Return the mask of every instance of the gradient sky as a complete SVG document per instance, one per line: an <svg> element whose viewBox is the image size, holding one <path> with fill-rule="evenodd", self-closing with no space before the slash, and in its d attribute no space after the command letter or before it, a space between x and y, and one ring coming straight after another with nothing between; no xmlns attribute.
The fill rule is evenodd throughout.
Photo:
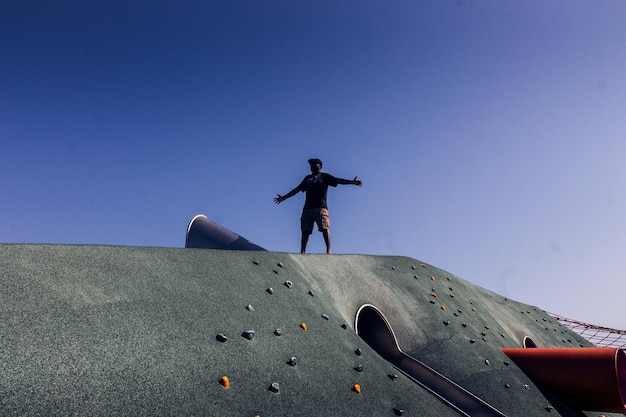
<svg viewBox="0 0 626 417"><path fill-rule="evenodd" d="M626 232L626 3L622 0L481 1L459 0L392 1L359 0L215 1L22 0L1 2L0 20L0 242L95 244L183 247L187 223L200 212L271 251L299 252L299 216L304 199L302 194L275 206L273 196L289 192L308 172L307 158L322 158L325 171L339 177L363 179L364 187L340 186L328 192L334 252L411 256L508 297L570 318L626 330L624 291ZM316 232L309 243L310 252L324 252L322 236Z"/></svg>

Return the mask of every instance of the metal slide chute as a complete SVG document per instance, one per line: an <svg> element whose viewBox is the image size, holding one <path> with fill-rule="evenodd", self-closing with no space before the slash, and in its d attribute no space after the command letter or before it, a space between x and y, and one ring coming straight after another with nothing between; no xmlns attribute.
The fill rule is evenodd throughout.
<svg viewBox="0 0 626 417"><path fill-rule="evenodd" d="M191 248L234 250L261 251L266 250L224 227L205 216L200 214L195 216L190 222L187 229L185 248Z"/></svg>
<svg viewBox="0 0 626 417"><path fill-rule="evenodd" d="M400 348L392 328L382 313L373 305L365 304L356 313L355 328L358 335L380 355L412 380L429 391L462 415L474 417L504 417L504 414L470 392L421 362L404 353Z"/></svg>

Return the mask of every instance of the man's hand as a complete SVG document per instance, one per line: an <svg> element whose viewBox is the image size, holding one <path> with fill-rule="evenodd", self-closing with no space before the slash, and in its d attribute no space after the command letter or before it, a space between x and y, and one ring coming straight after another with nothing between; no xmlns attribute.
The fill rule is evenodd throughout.
<svg viewBox="0 0 626 417"><path fill-rule="evenodd" d="M353 182L353 184L358 186L361 187L363 183L362 182L362 181L357 179L357 176L355 176Z"/></svg>
<svg viewBox="0 0 626 417"><path fill-rule="evenodd" d="M277 204L280 204L283 200L284 202L285 198L279 194L278 193L276 198L274 198L274 202Z"/></svg>

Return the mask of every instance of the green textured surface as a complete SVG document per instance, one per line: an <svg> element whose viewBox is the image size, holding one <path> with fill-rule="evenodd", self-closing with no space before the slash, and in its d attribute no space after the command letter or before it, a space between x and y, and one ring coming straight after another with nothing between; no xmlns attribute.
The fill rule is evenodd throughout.
<svg viewBox="0 0 626 417"><path fill-rule="evenodd" d="M352 330L357 309L368 302L381 310L394 328L400 347L510 416L566 415L546 408L551 405L528 378L500 352L500 347L520 347L523 336L530 336L539 347L576 347L590 345L537 308L511 301L439 269L410 258L355 255L300 255L270 252L247 252L189 249L64 245L0 245L0 376L0 405L3 415L49 415L312 416L395 416L394 407L405 410L404 416L455 416L459 414L402 375L394 381L387 375L400 373L375 353ZM220 376L227 375L232 383L228 390L219 385ZM253 341L241 336L247 329L256 331ZM274 381L281 385L278 394L268 389ZM351 390L357 382L363 388L360 395ZM215 338L221 332L229 339L224 343ZM287 363L292 356L298 358L296 367ZM281 337L274 334L276 328L282 329ZM362 364L363 373L353 369ZM298 326L307 323L307 332Z"/></svg>

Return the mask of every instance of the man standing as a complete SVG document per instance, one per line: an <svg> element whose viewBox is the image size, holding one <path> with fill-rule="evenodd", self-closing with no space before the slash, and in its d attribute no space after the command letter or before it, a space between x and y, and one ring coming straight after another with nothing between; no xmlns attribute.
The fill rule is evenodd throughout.
<svg viewBox="0 0 626 417"><path fill-rule="evenodd" d="M330 232L330 220L328 215L327 202L327 191L329 186L335 187L339 184L344 185L353 185L362 186L362 181L356 177L352 180L337 178L329 174L321 172L322 160L315 158L308 160L312 174L306 176L298 186L285 195L278 194L274 200L277 205L289 198L294 196L300 192L305 192L306 196L301 219L301 229L302 233L301 244L301 253L305 253L309 237L312 233L313 229L313 224L316 223L320 232L322 232L326 247L326 253L331 255Z"/></svg>

